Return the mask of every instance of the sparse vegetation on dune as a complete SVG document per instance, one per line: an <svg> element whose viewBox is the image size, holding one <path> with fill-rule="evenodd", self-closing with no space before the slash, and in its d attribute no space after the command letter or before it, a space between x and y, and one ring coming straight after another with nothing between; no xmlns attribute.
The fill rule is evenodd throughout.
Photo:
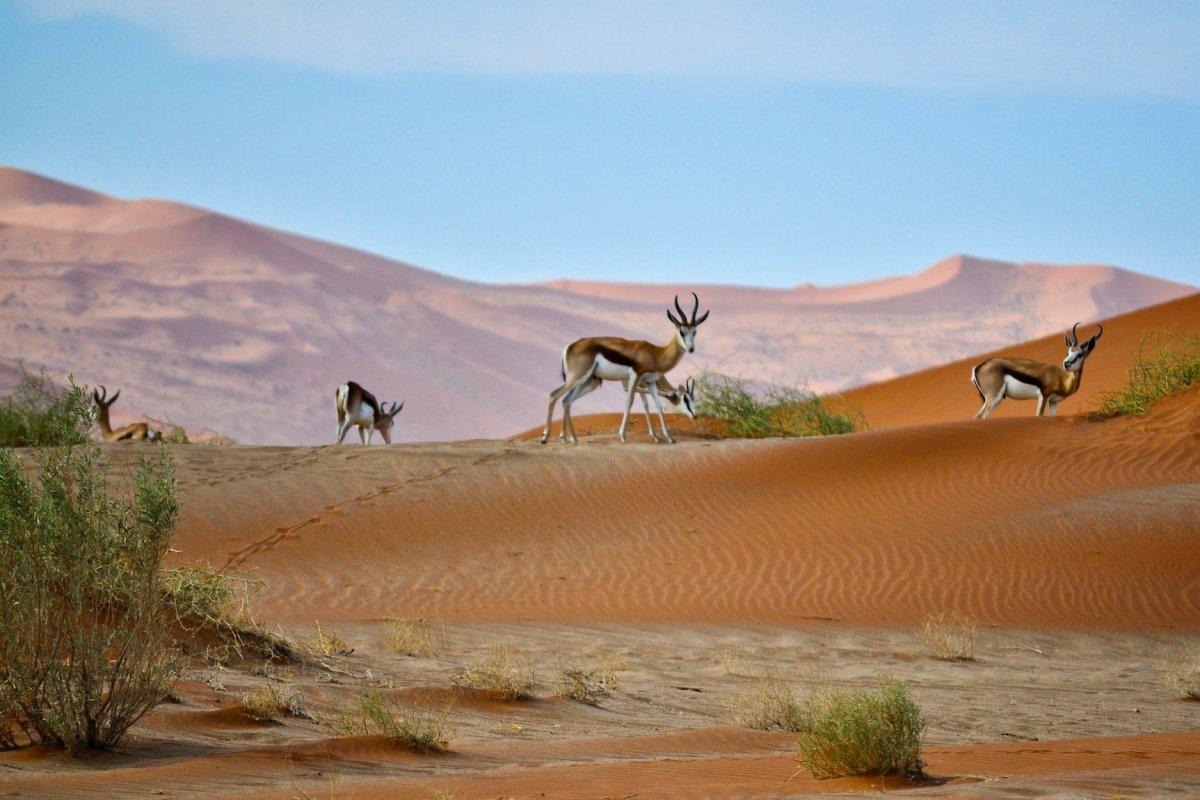
<svg viewBox="0 0 1200 800"><path fill-rule="evenodd" d="M899 775L914 779L924 773L921 755L925 726L923 715L910 698L904 683L882 678L877 688L833 692L813 703L808 725L799 742L800 762L813 776L820 779L854 775Z"/></svg>
<svg viewBox="0 0 1200 800"><path fill-rule="evenodd" d="M422 704L405 705L389 699L377 691L368 691L359 696L355 710L339 719L335 726L342 733L382 736L419 752L435 752L447 750L452 733L450 725L451 705Z"/></svg>
<svg viewBox="0 0 1200 800"><path fill-rule="evenodd" d="M603 663L599 664L583 665L568 663L560 663L557 670L559 695L589 705L598 705L600 700L611 695L616 690L618 683L617 672L610 665Z"/></svg>
<svg viewBox="0 0 1200 800"><path fill-rule="evenodd" d="M71 384L65 388L55 385L45 373L34 374L23 371L23 378L11 394L0 397L0 446L16 447L73 445L87 442L94 419L94 408L85 388Z"/></svg>
<svg viewBox="0 0 1200 800"><path fill-rule="evenodd" d="M973 619L957 612L946 612L929 615L917 630L916 636L928 655L936 659L946 661L975 661L974 653L977 631L976 624Z"/></svg>
<svg viewBox="0 0 1200 800"><path fill-rule="evenodd" d="M752 381L706 371L695 380L700 417L713 422L710 432L737 438L806 437L851 433L868 427L861 413L855 409L835 410L820 396L802 387L762 386Z"/></svg>
<svg viewBox="0 0 1200 800"><path fill-rule="evenodd" d="M252 719L260 721L278 721L280 717L287 715L298 716L307 716L300 705L300 693L274 684L266 684L242 696L241 701L246 714Z"/></svg>
<svg viewBox="0 0 1200 800"><path fill-rule="evenodd" d="M202 644L206 658L222 662L250 654L271 660L291 661L302 660L299 650L294 642L278 634L267 631L251 612L250 601L262 583L240 576L217 572L207 565L191 565L164 570L161 583L168 605L173 613L178 642L185 645Z"/></svg>
<svg viewBox="0 0 1200 800"><path fill-rule="evenodd" d="M1152 404L1164 397L1200 383L1200 338L1167 332L1154 332L1144 336L1129 368L1127 386L1104 394L1099 411L1101 416L1144 415L1150 413Z"/></svg>
<svg viewBox="0 0 1200 800"><path fill-rule="evenodd" d="M803 731L808 729L812 703L812 698L802 698L800 688L795 683L777 675L767 675L757 680L751 688L737 697L733 710L733 721L740 726L761 730Z"/></svg>
<svg viewBox="0 0 1200 800"><path fill-rule="evenodd" d="M1164 648L1159 654L1158 661L1159 670L1165 680L1179 698L1191 700L1200 700L1200 644L1192 643Z"/></svg>
<svg viewBox="0 0 1200 800"><path fill-rule="evenodd" d="M382 636L384 647L391 652L417 657L436 657L444 651L446 635L445 628L441 620L421 617L404 619L385 619L382 626Z"/></svg>
<svg viewBox="0 0 1200 800"><path fill-rule="evenodd" d="M136 720L167 697L177 677L180 664L169 633L173 618L162 586L161 567L178 512L172 463L165 449L154 459L142 457L129 495L115 493L108 484L108 466L98 445L78 443L78 434L87 418L81 392L74 386L63 397L64 407L50 415L52 425L38 440L70 444L43 448L34 453L33 475L12 449L0 447L0 721L0 749L41 742L71 750L116 746Z"/></svg>
<svg viewBox="0 0 1200 800"><path fill-rule="evenodd" d="M453 682L461 686L484 692L500 700L510 701L531 699L536 682L533 664L524 656L504 646L493 646L479 663L465 668L452 678Z"/></svg>

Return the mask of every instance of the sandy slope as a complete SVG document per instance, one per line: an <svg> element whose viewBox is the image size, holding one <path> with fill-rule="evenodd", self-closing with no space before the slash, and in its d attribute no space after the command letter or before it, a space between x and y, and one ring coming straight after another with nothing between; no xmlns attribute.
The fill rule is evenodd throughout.
<svg viewBox="0 0 1200 800"><path fill-rule="evenodd" d="M262 608L270 618L360 618L430 612L461 620L784 623L820 618L872 624L907 624L948 604L998 625L1200 629L1200 577L1195 568L1194 522L1200 509L1200 421L1194 392L1167 403L1154 421L1091 422L1077 418L968 421L811 440L685 442L674 446L616 445L610 437L575 447L518 442L473 442L381 448L195 448L180 450L180 475L188 497L177 545L183 559L208 559L218 566L251 572L266 582ZM136 447L114 453L131 460Z"/></svg>
<svg viewBox="0 0 1200 800"><path fill-rule="evenodd" d="M1108 266L1023 265L953 256L915 275L847 286L762 289L719 286L653 286L570 283L529 286L488 285L456 280L415 266L234 219L196 207L159 200L122 200L13 169L0 168L0 333L9 356L82 380L126 389L116 414L146 414L253 443L317 443L331 440L333 387L351 377L386 399L408 398L399 433L405 441L506 435L528 423L555 382L561 349L580 335L609 334L664 341L672 334L664 313L672 295L697 289L714 314L701 335L699 353L679 369L680 375L705 366L779 382L808 379L816 389L836 389L882 379L1054 330L1068 320L1107 316L1195 290ZM588 401L599 408L615 405L615 395L604 391Z"/></svg>
<svg viewBox="0 0 1200 800"><path fill-rule="evenodd" d="M1065 352L1062 334L1054 334L1037 340L992 351L912 374L845 392L846 399L861 408L873 428L957 420L972 417L980 406L979 396L969 382L971 368L989 357L1000 356L1026 357L1060 364ZM1095 352L1086 362L1080 391L1059 405L1059 414L1073 414L1098 409L1104 394L1125 385L1129 365L1147 333L1167 332L1200 338L1200 293L1104 320L1104 333ZM1035 412L1034 403L1005 400L994 416L1028 416Z"/></svg>
<svg viewBox="0 0 1200 800"><path fill-rule="evenodd" d="M929 719L929 785L883 784L916 796L1193 795L1200 791L1200 742L1193 705L1174 699L1154 671L1155 652L1165 644L1200 631L1200 573L1196 568L1196 520L1200 514L1200 390L1164 400L1149 419L1098 422L1077 418L961 421L802 441L686 441L676 445L615 444L610 433L574 447L499 440L368 448L176 447L183 506L176 559L209 562L263 581L255 606L268 623L304 640L318 621L350 649L305 666L196 666L176 695L136 727L128 752L76 760L34 750L0 755L0 779L11 796L80 800L94 797L431 798L437 790L460 798L741 798L879 791L880 783L860 778L818 782L796 768L793 735L729 727L760 675L824 671L834 686L863 686L880 672L906 680ZM335 719L368 687L407 703L455 701L452 753L421 756L376 737L336 733L313 719L249 720L241 696L267 684L297 692L302 709L317 719ZM536 700L509 705L450 687L454 673L500 642L524 652L540 676ZM982 621L977 663L955 664L930 660L912 638L911 625L928 612L950 609L970 613ZM382 617L442 616L449 627L446 648L435 657L410 658L385 649ZM557 697L553 674L564 663L620 663L618 691L594 708ZM129 469L147 445L106 446L118 469Z"/></svg>

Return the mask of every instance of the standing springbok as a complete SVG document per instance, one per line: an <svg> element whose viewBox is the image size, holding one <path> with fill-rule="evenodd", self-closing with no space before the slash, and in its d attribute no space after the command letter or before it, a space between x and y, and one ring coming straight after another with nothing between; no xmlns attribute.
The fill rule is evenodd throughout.
<svg viewBox="0 0 1200 800"><path fill-rule="evenodd" d="M603 380L621 381L625 386L626 402L618 433L620 440L624 443L633 396L642 385L654 401L662 429L666 430L658 389L659 379L676 366L685 354L695 351L695 331L709 316L709 310L698 317L699 299L693 292L695 304L690 317L682 311L677 295L674 303L678 318L668 309L667 316L675 328L675 335L668 344L660 346L641 340L631 340L614 337L591 337L577 340L566 347L562 355L563 383L550 393L546 423L541 440L544 445L548 440L555 404L562 397L564 441L578 442L570 415L572 402L597 388Z"/></svg>
<svg viewBox="0 0 1200 800"><path fill-rule="evenodd" d="M404 405L404 400L397 404L393 402L390 409L384 409L375 396L353 381L349 381L336 389L335 402L338 417L337 444L341 444L350 427L357 426L361 442L365 445L369 443L374 431L378 430L386 443L391 444L390 433L396 416Z"/></svg>
<svg viewBox="0 0 1200 800"><path fill-rule="evenodd" d="M981 398L982 404L975 419L986 419L1005 397L1037 400L1037 416L1042 416L1048 406L1050 416L1054 416L1058 402L1079 390L1084 362L1094 349L1104 329L1098 322L1097 332L1081 345L1078 341L1077 329L1081 323L1076 323L1070 333L1065 334L1067 350L1062 366L1021 358L992 358L972 368L971 379Z"/></svg>
<svg viewBox="0 0 1200 800"><path fill-rule="evenodd" d="M102 384L98 391L93 389L93 397L98 409L98 416L97 421L104 442L135 441L153 441L156 437L156 433L150 429L146 422L137 422L126 425L114 430L110 423L109 409L117 400L121 392L119 388L110 399L105 388Z"/></svg>
<svg viewBox="0 0 1200 800"><path fill-rule="evenodd" d="M698 415L695 398L694 378L689 378L682 384L675 386L664 376L660 376L654 385L659 397L678 413L694 420ZM652 441L659 442L659 437L654 428L648 396L650 390L643 384L639 384L636 391L642 398L648 432ZM565 440L568 427L574 436L573 418L568 425L564 417L564 424L560 430L559 440ZM663 439L671 444L675 441L663 426ZM591 378L598 386L602 381L598 378ZM621 387L628 389L627 385L623 383Z"/></svg>

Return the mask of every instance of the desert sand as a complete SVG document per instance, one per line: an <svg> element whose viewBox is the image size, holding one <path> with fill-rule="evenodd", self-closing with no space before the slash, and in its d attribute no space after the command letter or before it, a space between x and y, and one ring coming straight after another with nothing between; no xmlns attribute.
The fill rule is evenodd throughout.
<svg viewBox="0 0 1200 800"><path fill-rule="evenodd" d="M914 796L1193 796L1200 791L1200 729L1196 705L1175 698L1155 670L1159 649L1200 635L1200 572L1196 555L1200 489L1200 389L1162 400L1148 418L1101 420L1079 415L931 422L824 439L743 441L687 438L675 445L617 444L609 431L573 447L512 439L385 447L176 447L183 511L173 557L178 563L207 563L263 582L254 606L266 623L303 642L320 629L344 639L347 649L300 664L193 665L169 702L138 724L123 751L75 759L39 750L0 754L2 788L13 797L494 798L734 798L895 791ZM766 674L800 678L816 672L835 686L865 686L879 673L906 680L929 721L926 783L858 779L816 780L797 767L794 734L738 727L742 695ZM342 735L325 726L366 687L413 704L453 702L451 752L423 756L376 737ZM503 643L537 667L536 699L509 703L453 685L455 671ZM927 613L954 610L980 622L976 662L932 660L914 638L914 627ZM443 652L419 659L388 652L382 634L385 617L443 619L448 634ZM563 664L613 664L619 686L595 707L558 696L554 671ZM296 693L303 715L256 723L241 708L242 695L268 683ZM148 444L106 447L118 470L127 471ZM1129 338L1114 325L1108 345Z"/></svg>
<svg viewBox="0 0 1200 800"><path fill-rule="evenodd" d="M62 379L70 372L83 382L125 389L113 411L114 425L149 416L253 444L317 444L333 441L333 390L348 378L361 383L385 401L408 400L395 435L404 442L506 436L529 425L557 378L562 347L584 335L616 335L665 342L673 333L664 316L673 296L695 290L715 314L701 331L699 351L677 370L676 380L704 368L781 383L807 382L818 391L841 391L1052 332L1072 321L1106 317L1192 293L1197 289L1104 265L1013 264L957 254L913 275L844 286L765 289L723 286L667 286L558 282L542 285L494 285L459 280L412 265L166 200L124 200L15 169L0 167L0 333L8 355ZM616 393L598 392L587 408L617 408Z"/></svg>

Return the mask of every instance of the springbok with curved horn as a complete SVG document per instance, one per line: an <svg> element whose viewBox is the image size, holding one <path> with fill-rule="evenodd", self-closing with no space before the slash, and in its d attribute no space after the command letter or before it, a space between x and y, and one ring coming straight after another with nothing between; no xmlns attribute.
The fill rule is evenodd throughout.
<svg viewBox="0 0 1200 800"><path fill-rule="evenodd" d="M110 423L109 409L119 398L121 390L119 389L109 398L105 387L101 385L98 390L93 390L93 399L98 409L97 421L104 442L135 441L155 440L156 436L155 432L151 430L146 422L135 422L113 430Z"/></svg>
<svg viewBox="0 0 1200 800"><path fill-rule="evenodd" d="M971 379L981 398L982 404L975 419L986 419L1005 397L1037 400L1037 416L1041 416L1048 407L1050 416L1054 416L1059 402L1079 390L1084 362L1093 351L1104 329L1098 322L1097 331L1081 345L1078 340L1077 329L1081 323L1076 323L1070 332L1065 334L1067 352L1061 366L1020 358L992 358L972 368Z"/></svg>
<svg viewBox="0 0 1200 800"><path fill-rule="evenodd" d="M709 310L698 316L699 299L693 292L694 306L690 316L684 313L676 295L674 303L678 318L667 309L667 316L675 328L675 335L669 343L659 346L643 340L632 340L614 337L591 337L577 340L566 347L562 356L563 383L550 393L546 423L541 440L544 445L548 439L555 405L562 397L564 441L578 442L570 416L572 402L597 388L603 380L621 381L626 389L626 404L617 434L623 444L634 394L641 385L655 402L662 430L666 432L658 388L660 378L676 366L685 354L695 351L695 331L709 316Z"/></svg>
<svg viewBox="0 0 1200 800"><path fill-rule="evenodd" d="M338 417L337 444L341 444L351 426L357 426L361 442L365 445L369 443L375 431L379 431L386 444L391 444L390 434L396 416L404 406L404 400L398 404L393 402L390 408L386 408L377 400L375 396L353 381L349 381L335 390L335 403Z"/></svg>

